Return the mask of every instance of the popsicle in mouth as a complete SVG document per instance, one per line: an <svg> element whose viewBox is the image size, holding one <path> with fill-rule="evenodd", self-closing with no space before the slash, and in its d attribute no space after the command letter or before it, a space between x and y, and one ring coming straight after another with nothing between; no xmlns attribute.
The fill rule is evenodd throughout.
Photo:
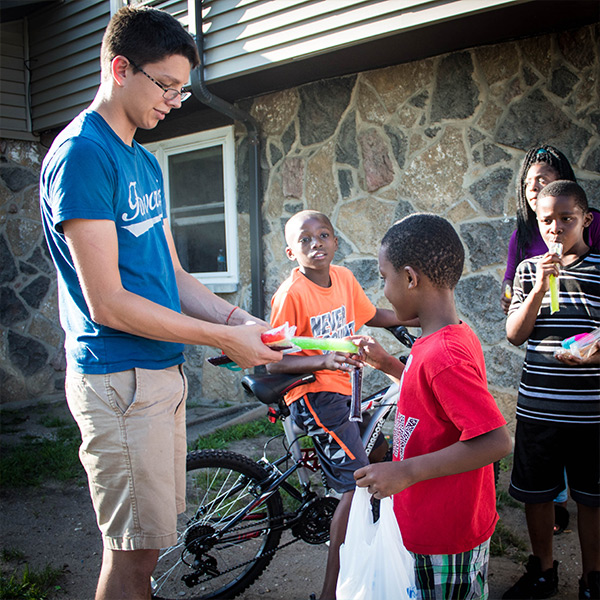
<svg viewBox="0 0 600 600"><path fill-rule="evenodd" d="M556 276L551 274L549 277L550 297L551 301L551 315L560 310L559 309L559 282ZM561 258L563 250L563 246L561 242L556 242L551 244L549 248L550 252L556 253Z"/></svg>

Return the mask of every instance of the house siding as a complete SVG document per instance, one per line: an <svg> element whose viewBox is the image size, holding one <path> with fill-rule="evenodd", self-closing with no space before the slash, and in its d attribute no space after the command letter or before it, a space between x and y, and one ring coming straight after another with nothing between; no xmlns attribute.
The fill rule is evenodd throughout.
<svg viewBox="0 0 600 600"><path fill-rule="evenodd" d="M27 58L27 20L21 20L0 24L0 80L2 84L0 88L0 136L18 139L31 139L31 128L27 98L28 88L27 71L25 65Z"/></svg>
<svg viewBox="0 0 600 600"><path fill-rule="evenodd" d="M403 0L206 0L203 4L206 82L212 83L250 73L416 28L509 4L516 4L518 0ZM100 65L99 56L102 36L111 14L111 3L107 0L67 0L38 11L30 17L31 111L32 123L28 130L37 133L64 125L91 102L100 79ZM167 11L179 20L191 33L195 33L195 0L145 0L137 2L132 3L150 6ZM24 80L26 75L24 68L19 76ZM29 126L20 122L21 129Z"/></svg>
<svg viewBox="0 0 600 600"><path fill-rule="evenodd" d="M100 49L102 37L110 18L110 3L105 0L90 0L83 2L76 0L68 0L36 12L30 19L29 29L30 33L31 90L32 127L34 132L40 132L66 124L92 101L100 81Z"/></svg>
<svg viewBox="0 0 600 600"><path fill-rule="evenodd" d="M442 2L436 0L208 0L203 3L203 14L206 64L205 75L207 82L214 82L329 52L405 31L519 2L518 0L449 0Z"/></svg>

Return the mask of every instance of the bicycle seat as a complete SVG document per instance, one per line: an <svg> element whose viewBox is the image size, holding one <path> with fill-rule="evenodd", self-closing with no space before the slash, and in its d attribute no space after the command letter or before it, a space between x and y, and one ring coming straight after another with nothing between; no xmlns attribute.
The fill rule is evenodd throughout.
<svg viewBox="0 0 600 600"><path fill-rule="evenodd" d="M241 383L246 392L257 397L263 404L277 404L288 391L298 386L315 381L315 377L313 373L303 374L285 374L258 374L246 375L242 378Z"/></svg>

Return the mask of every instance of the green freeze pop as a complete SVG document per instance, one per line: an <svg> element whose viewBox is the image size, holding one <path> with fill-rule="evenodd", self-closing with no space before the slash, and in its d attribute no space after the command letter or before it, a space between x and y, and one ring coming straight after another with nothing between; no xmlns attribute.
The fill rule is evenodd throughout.
<svg viewBox="0 0 600 600"><path fill-rule="evenodd" d="M554 275L549 275L549 283L551 303L551 315L560 310L559 309L559 283L558 278ZM563 247L562 243L557 242L550 245L550 251L559 255L559 257L562 256Z"/></svg>
<svg viewBox="0 0 600 600"><path fill-rule="evenodd" d="M301 349L312 350L317 350L352 353L357 353L358 348L355 344L348 340L333 338L292 337L288 341L293 345Z"/></svg>

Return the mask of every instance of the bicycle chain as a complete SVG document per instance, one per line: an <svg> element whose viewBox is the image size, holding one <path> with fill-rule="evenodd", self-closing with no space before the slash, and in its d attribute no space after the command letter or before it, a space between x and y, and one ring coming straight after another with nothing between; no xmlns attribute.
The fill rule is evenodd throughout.
<svg viewBox="0 0 600 600"><path fill-rule="evenodd" d="M258 558L253 558L245 562L236 565L224 571L219 572L219 574L213 577L206 577L198 581L196 585L209 581L252 563L260 559L273 555L278 551L300 540L302 538L294 538L294 539L282 545L279 545L271 550L267 551ZM181 561L186 564L185 561Z"/></svg>

